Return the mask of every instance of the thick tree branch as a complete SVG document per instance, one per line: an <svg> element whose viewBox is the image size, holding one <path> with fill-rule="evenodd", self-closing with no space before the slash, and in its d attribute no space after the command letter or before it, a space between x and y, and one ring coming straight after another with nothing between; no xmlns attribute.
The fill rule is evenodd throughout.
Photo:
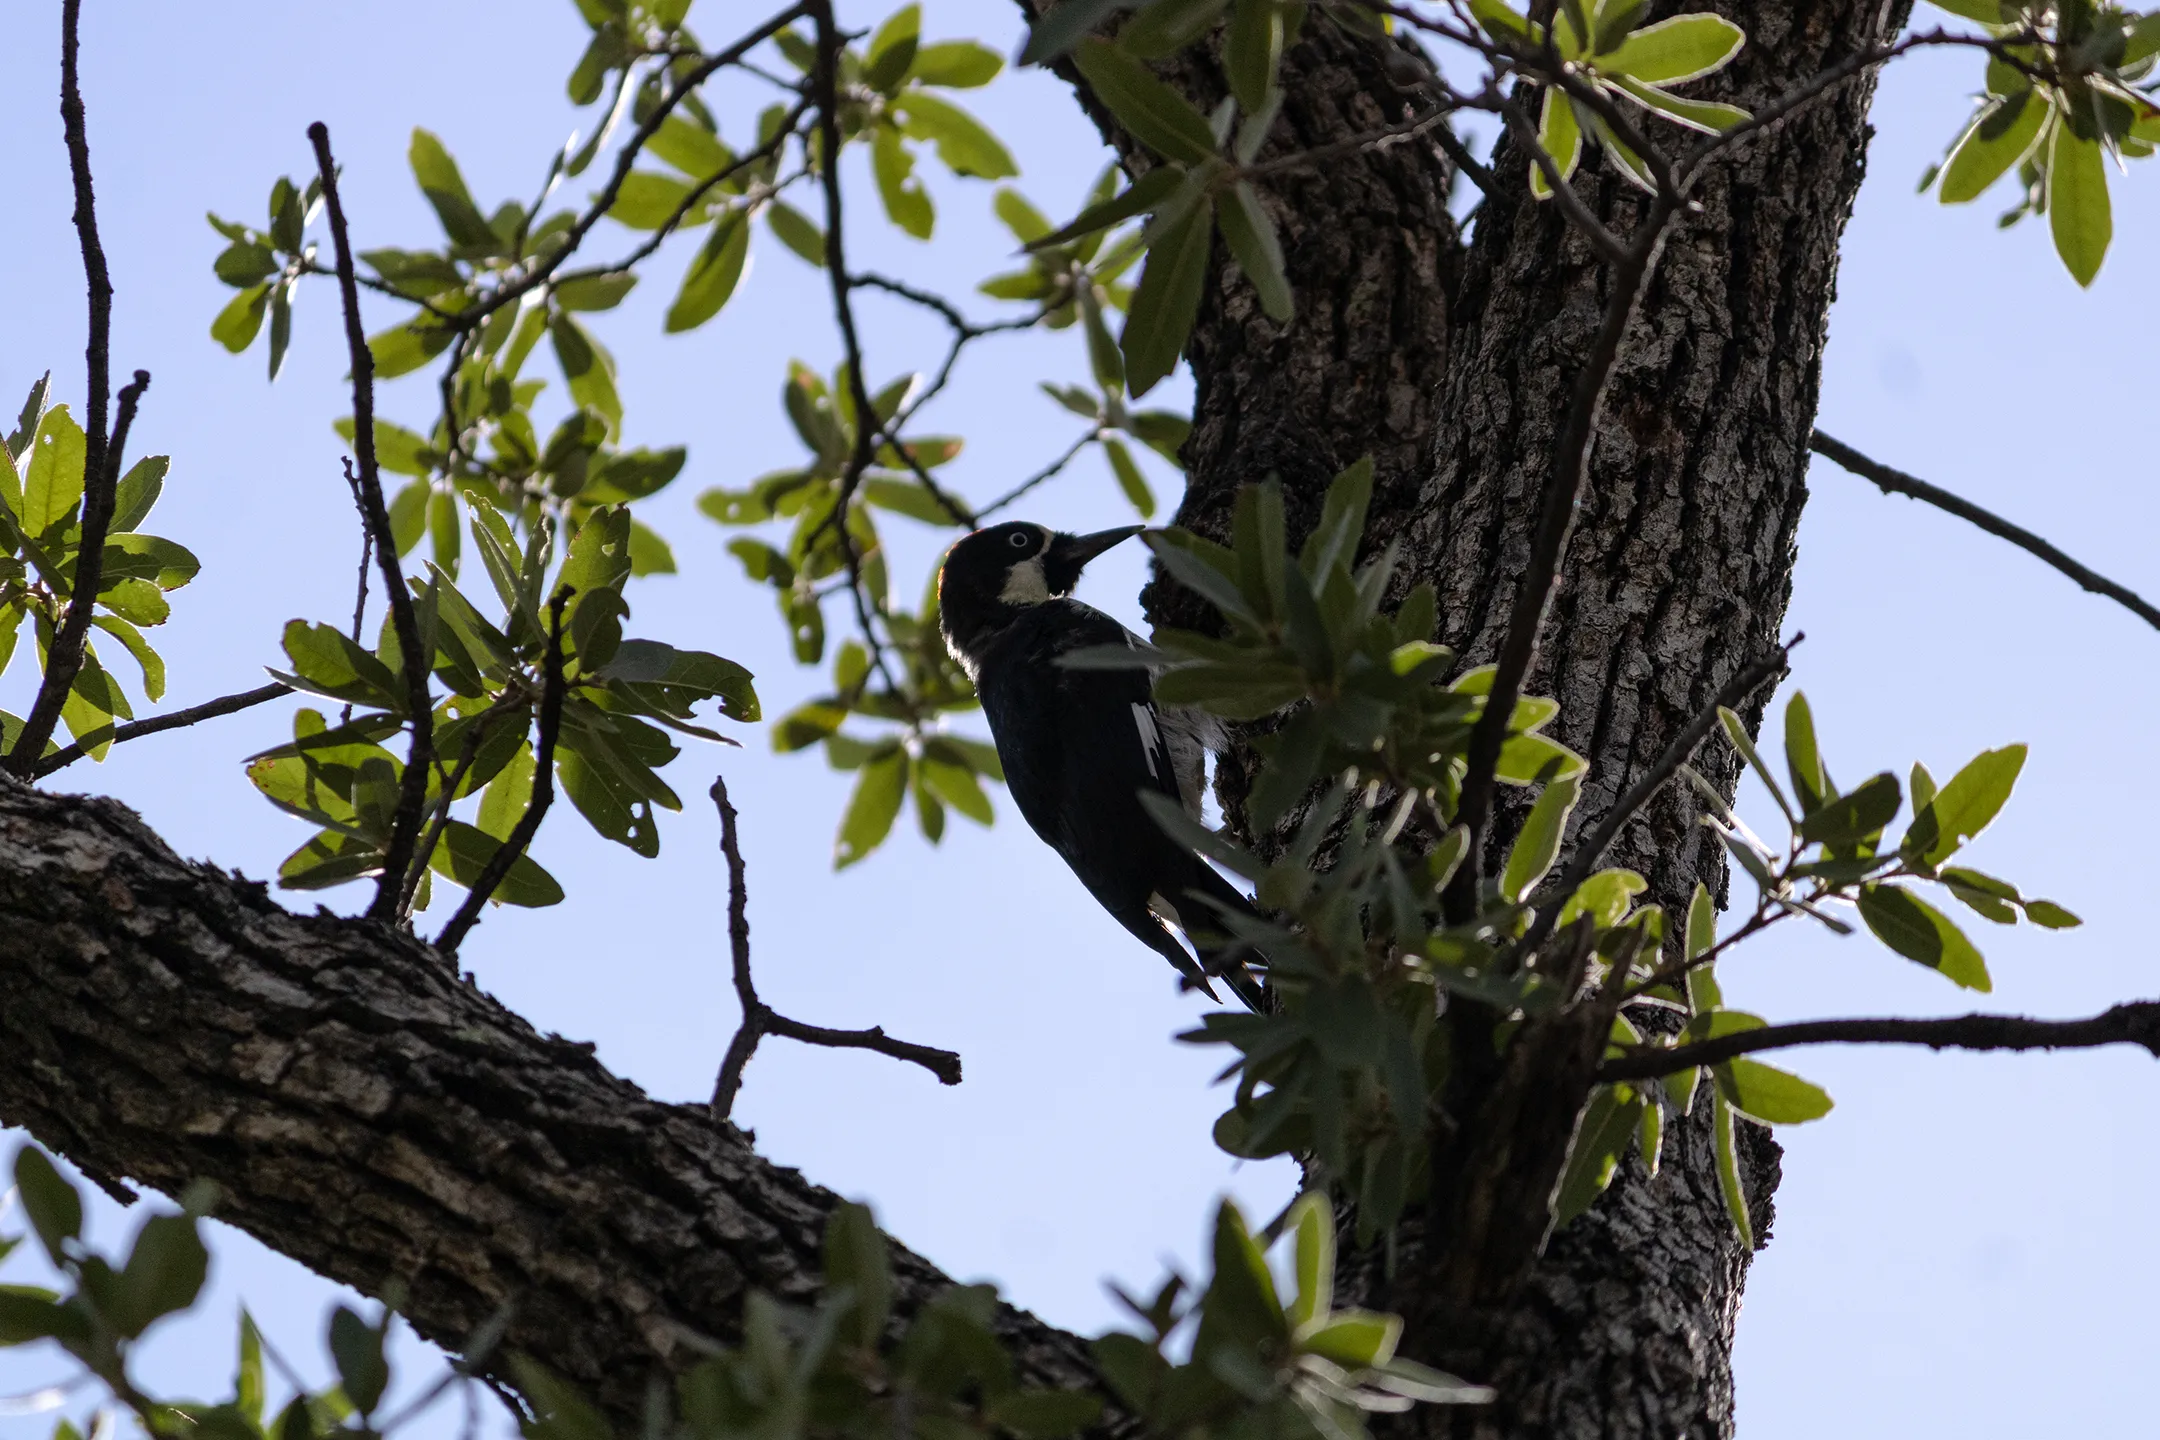
<svg viewBox="0 0 2160 1440"><path fill-rule="evenodd" d="M94 732L82 741L64 748L40 761L35 773L36 778L42 778L85 758L88 746L109 742L116 744L239 712L291 692L291 686L274 681L251 690L222 697L177 711L118 726L103 737Z"/></svg>
<svg viewBox="0 0 2160 1440"><path fill-rule="evenodd" d="M743 1018L725 1054L709 1107L716 1120L728 1120L746 1067L764 1036L769 1034L825 1047L866 1049L926 1068L944 1085L959 1085L963 1073L958 1054L891 1038L879 1027L849 1031L809 1025L778 1014L757 995L752 971L747 914L746 869L738 842L738 815L729 798L723 777L716 777L710 792L722 824L722 847L729 871L730 899L728 924L734 984Z"/></svg>
<svg viewBox="0 0 2160 1440"><path fill-rule="evenodd" d="M1655 1078L1764 1051L1820 1044L1916 1044L1932 1048L1982 1051L2087 1048L2134 1043L2160 1058L2160 1001L2138 1001L2117 1005L2098 1015L2075 1020L2046 1020L1980 1013L1940 1019L1873 1018L1803 1022L1732 1033L1703 1041L1665 1049L1647 1048L1602 1063L1596 1075L1601 1082Z"/></svg>
<svg viewBox="0 0 2160 1440"><path fill-rule="evenodd" d="M2041 537L1961 497L1873 459L1816 428L1811 435L1810 449L1874 484L1885 494L1898 494L1929 503L2027 551L2061 572L2087 591L2115 600L2155 628L2160 628L2160 609L2127 588L2080 564Z"/></svg>
<svg viewBox="0 0 2160 1440"><path fill-rule="evenodd" d="M0 778L0 1123L20 1126L85 1168L177 1193L198 1176L221 1185L224 1219L325 1275L377 1295L393 1280L406 1286L405 1314L424 1336L455 1348L509 1301L514 1308L499 1354L523 1351L591 1394L628 1431L637 1425L648 1375L695 1362L700 1338L739 1339L743 1297L755 1286L789 1302L808 1299L820 1285L822 1230L839 1198L756 1156L742 1132L711 1119L705 1105L659 1104L594 1061L591 1047L535 1032L418 941L375 924L283 911L261 886L180 859L117 802L43 793ZM1024 1384L1096 1387L1083 1342L1008 1307L996 1322ZM933 1265L895 1246L898 1309L909 1314L951 1284Z"/></svg>
<svg viewBox="0 0 2160 1440"><path fill-rule="evenodd" d="M385 855L384 870L368 912L371 919L397 920L406 871L415 863L414 852L424 818L428 774L433 762L431 676L433 655L423 652L416 614L404 580L398 549L383 497L373 434L373 362L361 319L351 244L337 186L337 170L326 125L317 121L307 129L315 154L334 246L350 360L354 410L354 448L358 463L357 490L374 549L401 654L412 737Z"/></svg>

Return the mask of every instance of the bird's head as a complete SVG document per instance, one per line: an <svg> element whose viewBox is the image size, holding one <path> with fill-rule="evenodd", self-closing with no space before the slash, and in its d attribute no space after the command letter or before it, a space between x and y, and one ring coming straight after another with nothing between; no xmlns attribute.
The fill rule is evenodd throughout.
<svg viewBox="0 0 2160 1440"><path fill-rule="evenodd" d="M950 650L971 672L980 647L1028 608L1070 594L1088 561L1145 528L1134 525L1077 536L1022 521L983 528L962 538L948 552L939 575L940 622Z"/></svg>

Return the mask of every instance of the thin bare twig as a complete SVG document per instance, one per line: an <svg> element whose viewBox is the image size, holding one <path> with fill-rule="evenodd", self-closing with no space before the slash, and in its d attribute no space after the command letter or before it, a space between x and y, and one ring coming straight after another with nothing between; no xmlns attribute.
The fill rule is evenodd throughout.
<svg viewBox="0 0 2160 1440"><path fill-rule="evenodd" d="M88 748L107 742L117 744L239 712L292 692L283 682L271 682L255 689L222 697L185 709L118 726L103 736L95 732L41 760L35 772L35 778L42 778L87 757Z"/></svg>
<svg viewBox="0 0 2160 1440"><path fill-rule="evenodd" d="M1761 685L1785 673L1790 650L1805 637L1796 634L1793 640L1745 665L1677 735L1604 817L1596 831L1578 843L1566 870L1548 890L1549 903L1540 903L1535 921L1515 948L1519 955L1533 954L1549 938L1566 901L1587 880L1620 833L1692 756L1696 748L1717 724L1720 709L1736 708Z"/></svg>
<svg viewBox="0 0 2160 1440"><path fill-rule="evenodd" d="M710 791L722 824L721 846L729 869L730 893L728 926L735 987L743 1018L729 1046L717 1077L709 1109L715 1119L729 1119L745 1068L765 1034L825 1047L866 1049L925 1068L948 1087L962 1082L962 1063L958 1054L891 1038L879 1026L863 1030L839 1030L805 1024L776 1013L757 994L751 969L745 867L739 845L737 812L731 804L723 778L717 776Z"/></svg>
<svg viewBox="0 0 2160 1440"><path fill-rule="evenodd" d="M2013 1016L1977 1014L1937 1019L1867 1018L1805 1022L1741 1031L1677 1047L1640 1049L1602 1063L1596 1077L1601 1082L1647 1079L1724 1062L1749 1053L1816 1044L1912 1044L1977 1051L2086 1048L2134 1043L2160 1058L2160 1001L2136 1001L2114 1006L2099 1015L2073 1020L2044 1020Z"/></svg>
<svg viewBox="0 0 2160 1440"><path fill-rule="evenodd" d="M527 852L552 802L554 791L554 762L565 690L562 649L562 611L574 591L566 585L558 589L549 601L549 633L538 725L533 784L530 800L523 815L477 876L461 906L433 944L447 957L454 957L484 907L517 860Z"/></svg>
<svg viewBox="0 0 2160 1440"><path fill-rule="evenodd" d="M1096 442L1102 435L1100 427L1095 427L1082 434L1055 460L985 506L978 514L978 523L1023 498L1026 494L1057 475L1090 444Z"/></svg>
<svg viewBox="0 0 2160 1440"><path fill-rule="evenodd" d="M113 509L118 462L138 398L149 382L148 372L138 370L122 396L113 435L106 434L110 391L110 330L112 285L96 222L94 189L79 72L80 0L63 0L60 108L74 194L73 218L83 259L88 304L86 424L80 540L71 597L48 653L40 686L13 748L5 757L5 768L22 779L34 774L81 668L102 576L103 548Z"/></svg>
<svg viewBox="0 0 2160 1440"><path fill-rule="evenodd" d="M1873 459L1816 428L1811 437L1810 449L1874 484L1884 493L1901 495L1929 503L2027 551L2059 571L2087 591L2115 600L2154 628L2160 628L2160 609L2125 587L2079 563L2042 538L1961 497Z"/></svg>
<svg viewBox="0 0 2160 1440"><path fill-rule="evenodd" d="M335 251L350 361L354 409L354 449L359 463L356 481L348 465L348 481L356 484L368 528L373 532L375 553L400 650L413 736L386 850L384 870L367 916L387 922L396 919L406 869L414 863L414 850L423 820L428 775L433 759L431 677L433 655L423 652L418 625L383 498L373 432L373 363L362 322L350 238L337 187L337 170L326 125L317 121L307 129L315 154Z"/></svg>

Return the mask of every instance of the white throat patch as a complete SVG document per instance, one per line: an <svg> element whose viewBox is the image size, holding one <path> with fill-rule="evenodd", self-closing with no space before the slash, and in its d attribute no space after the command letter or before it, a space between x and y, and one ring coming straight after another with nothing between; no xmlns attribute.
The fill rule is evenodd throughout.
<svg viewBox="0 0 2160 1440"><path fill-rule="evenodd" d="M1045 603L1052 598L1047 585L1042 555L1038 555L1011 567L998 597L1000 602L1008 605L1029 606Z"/></svg>

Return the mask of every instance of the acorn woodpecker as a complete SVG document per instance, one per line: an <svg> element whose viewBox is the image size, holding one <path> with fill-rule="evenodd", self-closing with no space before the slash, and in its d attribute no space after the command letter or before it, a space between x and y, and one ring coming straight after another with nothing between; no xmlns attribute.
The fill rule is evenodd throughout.
<svg viewBox="0 0 2160 1440"><path fill-rule="evenodd" d="M1250 902L1200 857L1165 833L1139 800L1144 789L1174 798L1198 818L1205 752L1222 741L1219 724L1201 712L1156 705L1145 669L1068 669L1059 658L1082 648L1137 643L1121 623L1070 596L1087 562L1143 529L1135 526L1077 536L1022 522L976 530L951 547L938 577L941 626L947 647L977 687L1011 794L1025 818L1115 919L1213 998L1209 976L1223 978L1249 1007L1260 1007L1260 986L1238 955L1250 950L1226 936L1217 906L1254 914ZM1197 963L1164 926L1165 919L1184 931L1198 953Z"/></svg>

